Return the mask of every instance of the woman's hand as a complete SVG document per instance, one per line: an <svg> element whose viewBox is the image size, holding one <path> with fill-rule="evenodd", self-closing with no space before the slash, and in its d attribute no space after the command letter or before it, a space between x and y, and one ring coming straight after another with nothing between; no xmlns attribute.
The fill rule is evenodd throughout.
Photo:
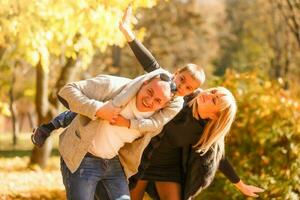
<svg viewBox="0 0 300 200"><path fill-rule="evenodd" d="M110 124L113 125L124 127L130 128L130 120L127 119L120 115L118 115L114 117L112 118L114 119L110 120Z"/></svg>
<svg viewBox="0 0 300 200"><path fill-rule="evenodd" d="M130 22L132 14L132 8L130 4L125 11L121 21L119 23L119 28L124 35L128 43L129 42L130 42L134 40L135 38L135 36L133 32L130 27Z"/></svg>
<svg viewBox="0 0 300 200"><path fill-rule="evenodd" d="M259 193L264 192L264 189L254 186L245 184L241 179L238 183L234 184L243 194L251 197L258 197L259 195L255 193Z"/></svg>

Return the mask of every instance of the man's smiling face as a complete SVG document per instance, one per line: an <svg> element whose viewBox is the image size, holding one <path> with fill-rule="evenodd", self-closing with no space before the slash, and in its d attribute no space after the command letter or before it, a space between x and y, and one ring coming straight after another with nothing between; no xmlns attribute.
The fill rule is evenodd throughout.
<svg viewBox="0 0 300 200"><path fill-rule="evenodd" d="M171 99L172 95L169 82L163 81L159 79L161 78L155 78L151 80L144 82L137 94L136 101L136 105L138 110L142 112L145 112L156 111L164 107L169 100Z"/></svg>

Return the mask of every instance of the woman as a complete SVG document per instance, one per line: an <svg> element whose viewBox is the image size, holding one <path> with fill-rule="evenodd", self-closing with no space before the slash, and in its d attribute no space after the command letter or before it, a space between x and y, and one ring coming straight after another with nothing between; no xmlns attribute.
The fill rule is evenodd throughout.
<svg viewBox="0 0 300 200"><path fill-rule="evenodd" d="M221 160L221 166L226 167L222 171L234 182L241 182L224 157L224 139L229 130L234 118L236 111L236 106L234 98L228 90L222 87L217 87L200 92L186 100L183 108L178 115L164 127L161 138L156 137L146 149L143 158L144 166L140 166L140 171L138 175L138 180L135 187L131 190L131 199L142 199L145 189L149 182L154 182L157 191L160 199L186 199L197 194L198 188L202 189L208 186L212 179ZM157 148L153 148L153 143L156 143ZM192 179L199 176L199 180ZM190 187L197 185L194 189ZM181 187L186 185L186 188Z"/></svg>

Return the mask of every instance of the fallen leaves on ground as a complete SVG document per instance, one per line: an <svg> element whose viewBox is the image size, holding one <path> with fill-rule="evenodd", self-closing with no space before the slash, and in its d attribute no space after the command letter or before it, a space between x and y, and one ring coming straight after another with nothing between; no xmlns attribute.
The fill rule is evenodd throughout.
<svg viewBox="0 0 300 200"><path fill-rule="evenodd" d="M33 200L44 199L42 200L65 199L65 192L59 167L59 157L51 157L48 164L47 168L43 169L36 167L30 168L27 166L29 161L29 157L16 157L12 158L0 158L0 200L9 200L13 199L22 200L28 199Z"/></svg>

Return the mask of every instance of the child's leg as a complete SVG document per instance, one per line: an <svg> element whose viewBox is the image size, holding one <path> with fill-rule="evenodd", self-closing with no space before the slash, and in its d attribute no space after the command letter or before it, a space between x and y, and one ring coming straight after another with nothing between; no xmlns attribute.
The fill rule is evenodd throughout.
<svg viewBox="0 0 300 200"><path fill-rule="evenodd" d="M37 146L41 148L45 141L49 136L50 136L51 132L59 128L63 127L63 128L68 126L70 124L77 114L70 111L65 111L57 116L53 119L47 124L43 124L35 129L33 134L31 137L32 142Z"/></svg>
<svg viewBox="0 0 300 200"><path fill-rule="evenodd" d="M54 125L55 129L61 128L64 128L68 126L76 116L78 114L68 110L67 111L61 113L56 117L52 119L50 123Z"/></svg>

